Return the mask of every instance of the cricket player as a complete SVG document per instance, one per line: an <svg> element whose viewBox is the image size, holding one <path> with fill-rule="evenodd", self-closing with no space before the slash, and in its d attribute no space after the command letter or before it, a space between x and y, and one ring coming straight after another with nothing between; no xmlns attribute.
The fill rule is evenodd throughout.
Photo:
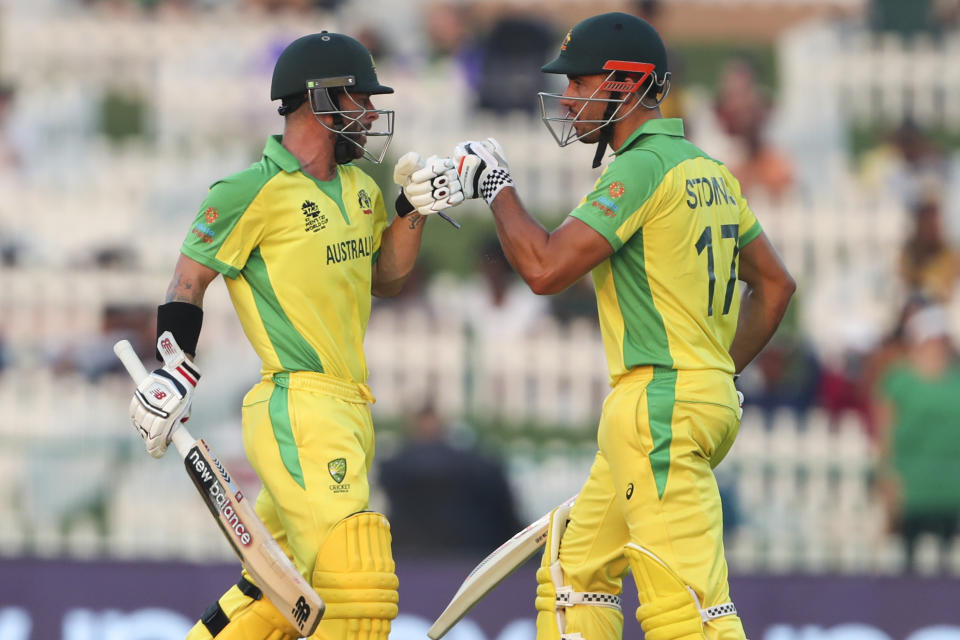
<svg viewBox="0 0 960 640"><path fill-rule="evenodd" d="M779 324L795 286L727 168L685 139L681 120L662 118L659 107L670 86L664 43L647 21L624 13L606 13L581 21L564 37L558 56L541 70L566 76L568 83L563 95L540 93L544 122L562 147L575 141L598 145L594 165L598 167L608 145L615 155L586 197L551 234L530 217L519 200L502 148L492 139L460 144L454 154L466 198L482 196L492 209L500 241L511 264L537 294L558 293L592 271L612 390L604 403L598 431L599 450L588 477L568 517L559 512L551 521L541 569L537 572L537 637L541 640L575 639L607 640L621 637L623 624L620 597L623 576L632 569L641 602L636 614L648 640L743 640L744 631L729 593L722 539L721 503L713 472L734 441L741 417L734 378L765 345ZM737 279L747 283L742 301Z"/></svg>
<svg viewBox="0 0 960 640"><path fill-rule="evenodd" d="M284 135L269 137L259 163L213 184L187 235L164 304L159 307L157 332L171 331L181 351L150 376L131 403L131 415L154 457L163 455L175 426L189 417L191 397L200 376L192 360L201 330L203 293L217 274L222 274L247 337L262 360L262 380L243 398L242 423L245 452L264 485L256 501L256 511L293 563L326 602L326 612L313 638L328 640L386 640L397 610L398 586L387 518L368 509L368 474L375 448L363 341L373 295L390 297L400 291L418 253L426 214L449 205L450 193L435 201L432 186L437 173L428 168L415 172L426 179L425 187L408 173L396 175L416 209L400 194L397 217L388 227L382 193L371 177L352 163L362 157L380 163L393 132L393 111L374 108L372 97L394 91L379 82L371 55L361 43L343 34L322 32L297 39L281 53L272 76L271 99L280 101ZM201 618L188 635L189 640L283 640L299 635L245 574ZM143 391L159 381L167 390L149 395ZM367 149L367 139L382 141L378 152ZM444 168L457 180L449 162Z"/></svg>

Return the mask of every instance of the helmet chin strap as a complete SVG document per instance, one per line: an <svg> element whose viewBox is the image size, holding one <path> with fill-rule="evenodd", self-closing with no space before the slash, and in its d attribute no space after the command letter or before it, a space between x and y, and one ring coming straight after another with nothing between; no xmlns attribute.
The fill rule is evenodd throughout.
<svg viewBox="0 0 960 640"><path fill-rule="evenodd" d="M354 154L357 147L356 143L343 133L337 133L334 149L334 157L336 164L341 165L353 162L356 158ZM339 113L333 113L333 123L336 129L341 130L346 127L343 116Z"/></svg>
<svg viewBox="0 0 960 640"><path fill-rule="evenodd" d="M619 105L613 102L609 102L606 108L603 117L607 122L601 126L597 148L592 164L592 168L599 167L605 154L607 147L612 141L614 124L610 121Z"/></svg>

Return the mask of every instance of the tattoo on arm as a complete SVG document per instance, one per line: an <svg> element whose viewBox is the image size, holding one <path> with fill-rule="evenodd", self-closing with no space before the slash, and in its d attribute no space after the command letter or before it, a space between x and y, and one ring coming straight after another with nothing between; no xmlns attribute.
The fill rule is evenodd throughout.
<svg viewBox="0 0 960 640"><path fill-rule="evenodd" d="M412 213L409 218L409 229L414 230L425 220L424 216L418 213Z"/></svg>
<svg viewBox="0 0 960 640"><path fill-rule="evenodd" d="M203 295L203 291L196 287L193 282L184 279L183 274L177 272L168 289L165 302L185 302L201 306Z"/></svg>

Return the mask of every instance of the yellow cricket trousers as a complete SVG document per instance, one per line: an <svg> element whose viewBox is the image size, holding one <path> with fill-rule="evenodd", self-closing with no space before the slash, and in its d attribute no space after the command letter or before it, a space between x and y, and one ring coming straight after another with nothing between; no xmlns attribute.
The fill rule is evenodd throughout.
<svg viewBox="0 0 960 640"><path fill-rule="evenodd" d="M723 553L721 504L713 469L723 458L734 441L739 425L738 402L731 375L716 371L681 371L639 366L621 378L605 400L598 432L599 450L587 480L571 510L569 525L561 540L559 557L564 579L575 591L620 593L628 566L623 547L632 542L653 552L696 592L704 609L730 601L726 561ZM577 606L566 609L566 634L583 631L586 640L619 639L623 622L602 614L599 606ZM744 632L739 617L731 614L708 622L704 630L710 640L743 640Z"/></svg>

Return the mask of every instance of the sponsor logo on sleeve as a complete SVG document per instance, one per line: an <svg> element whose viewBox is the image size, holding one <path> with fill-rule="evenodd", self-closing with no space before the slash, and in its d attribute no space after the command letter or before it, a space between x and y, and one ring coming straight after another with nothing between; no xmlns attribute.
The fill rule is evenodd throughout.
<svg viewBox="0 0 960 640"><path fill-rule="evenodd" d="M197 222L191 231L191 233L199 238L204 243L209 244L213 243L216 232L207 225L202 222Z"/></svg>
<svg viewBox="0 0 960 640"><path fill-rule="evenodd" d="M593 206L603 212L606 217L614 217L618 210L617 204L612 200L604 196L600 196L590 204Z"/></svg>

